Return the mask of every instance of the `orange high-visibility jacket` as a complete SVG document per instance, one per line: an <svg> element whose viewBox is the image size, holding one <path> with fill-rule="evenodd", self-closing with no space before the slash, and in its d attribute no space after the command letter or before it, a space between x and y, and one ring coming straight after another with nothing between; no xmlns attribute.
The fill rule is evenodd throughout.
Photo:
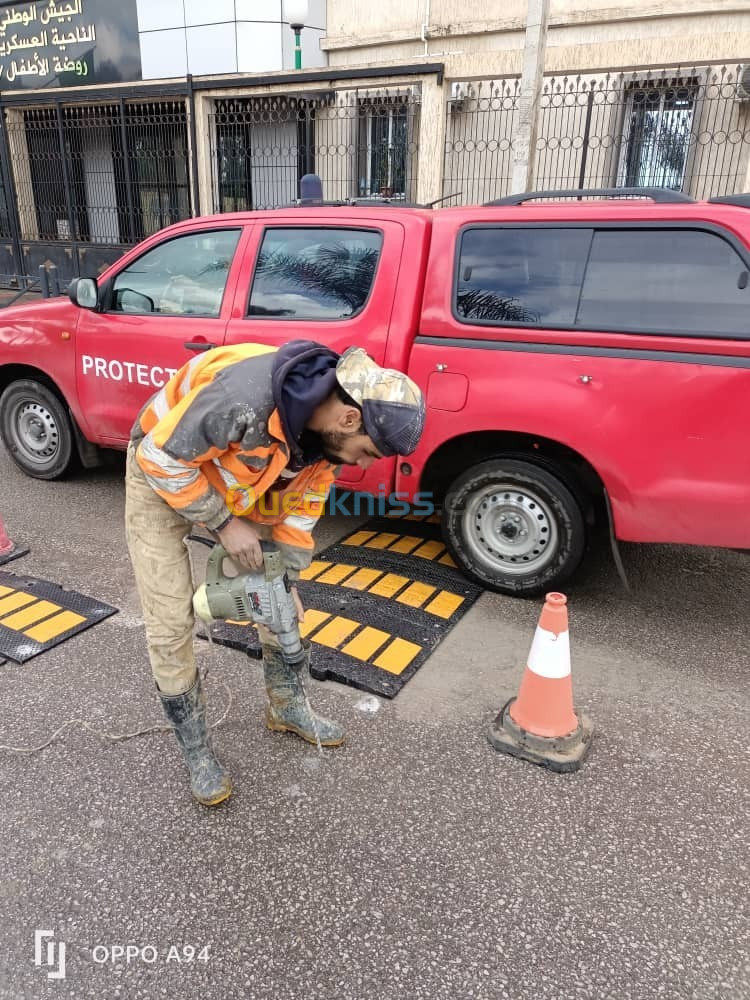
<svg viewBox="0 0 750 1000"><path fill-rule="evenodd" d="M272 537L282 550L288 570L295 576L310 563L314 547L311 532L323 509L336 469L331 463L321 460L294 473L287 470L291 454L272 394L272 367L276 349L262 344L243 344L214 349L198 356L185 365L145 404L132 430L138 464L155 492L187 519L215 530L232 514L273 525Z"/></svg>

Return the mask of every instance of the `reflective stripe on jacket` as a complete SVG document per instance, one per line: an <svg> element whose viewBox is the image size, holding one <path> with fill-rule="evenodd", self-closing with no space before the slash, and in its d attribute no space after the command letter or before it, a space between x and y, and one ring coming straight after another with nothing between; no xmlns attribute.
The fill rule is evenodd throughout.
<svg viewBox="0 0 750 1000"><path fill-rule="evenodd" d="M314 547L311 532L322 511L330 486L335 477L335 466L322 460L293 473L287 470L291 454L272 395L272 370L276 349L261 344L244 344L213 349L194 358L182 368L145 404L132 430L138 464L155 492L187 519L215 530L231 513L273 526L272 537L283 550L287 566L293 573L309 565Z"/></svg>

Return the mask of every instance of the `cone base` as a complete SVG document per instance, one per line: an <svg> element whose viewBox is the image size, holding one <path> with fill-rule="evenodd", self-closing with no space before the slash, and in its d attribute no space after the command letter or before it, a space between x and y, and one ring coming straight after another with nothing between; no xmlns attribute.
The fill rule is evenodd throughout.
<svg viewBox="0 0 750 1000"><path fill-rule="evenodd" d="M521 728L513 721L508 710L515 699L509 699L489 728L488 737L490 744L498 751L527 761L560 773L578 771L590 750L593 733L593 724L584 714L578 714L578 728L571 733L561 737L543 737L532 734Z"/></svg>
<svg viewBox="0 0 750 1000"><path fill-rule="evenodd" d="M0 566L28 554L30 550L16 543L9 551L0 554Z"/></svg>

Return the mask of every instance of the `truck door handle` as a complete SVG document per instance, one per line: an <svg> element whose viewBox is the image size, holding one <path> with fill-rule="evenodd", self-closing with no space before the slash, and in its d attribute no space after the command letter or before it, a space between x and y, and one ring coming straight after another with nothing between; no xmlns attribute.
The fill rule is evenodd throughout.
<svg viewBox="0 0 750 1000"><path fill-rule="evenodd" d="M194 351L203 352L215 348L217 345L213 343L205 341L191 341L183 343L184 348Z"/></svg>

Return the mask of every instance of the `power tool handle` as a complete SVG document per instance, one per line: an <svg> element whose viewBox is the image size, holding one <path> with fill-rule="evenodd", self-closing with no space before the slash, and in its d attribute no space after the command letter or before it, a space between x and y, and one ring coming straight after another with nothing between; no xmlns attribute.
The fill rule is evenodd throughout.
<svg viewBox="0 0 750 1000"><path fill-rule="evenodd" d="M224 559L229 557L227 551L220 543L216 543L210 552L206 568L206 583L210 585L218 583L223 574L222 570ZM273 542L269 540L260 540L261 551L265 554L272 554L279 551L278 546Z"/></svg>
<svg viewBox="0 0 750 1000"><path fill-rule="evenodd" d="M216 543L209 554L208 561L206 567L206 585L217 584L222 574L223 560L229 556L226 550L220 543Z"/></svg>

